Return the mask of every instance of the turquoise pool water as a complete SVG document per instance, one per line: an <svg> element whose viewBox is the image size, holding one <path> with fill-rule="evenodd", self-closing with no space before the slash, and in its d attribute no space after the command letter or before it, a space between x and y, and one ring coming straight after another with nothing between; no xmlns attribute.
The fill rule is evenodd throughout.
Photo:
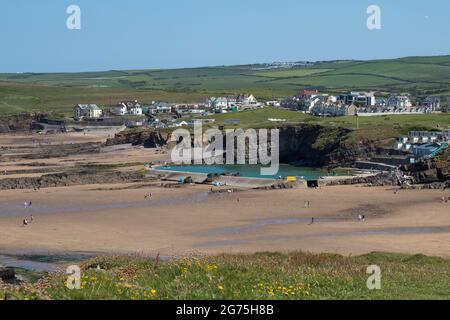
<svg viewBox="0 0 450 320"><path fill-rule="evenodd" d="M154 168L156 169L180 172L204 173L211 174L239 173L241 177L264 178L277 178L281 176L284 178L290 176L303 177L312 180L331 175L345 175L349 172L328 172L327 170L308 167L301 167L290 165L280 165L278 174L271 176L261 176L260 172L261 166L259 165L187 165L183 166L163 166Z"/></svg>

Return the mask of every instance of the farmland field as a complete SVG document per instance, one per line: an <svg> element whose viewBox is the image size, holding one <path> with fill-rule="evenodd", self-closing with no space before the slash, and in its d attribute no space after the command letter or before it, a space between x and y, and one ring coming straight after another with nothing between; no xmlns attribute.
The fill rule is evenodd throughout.
<svg viewBox="0 0 450 320"><path fill-rule="evenodd" d="M437 56L433 57L412 57L388 60L356 61L336 61L309 63L303 66L297 66L290 68L270 68L266 65L219 66L213 67L174 69L134 70L73 73L32 73L0 74L0 114L7 114L32 111L41 111L61 116L69 115L75 103L95 103L105 108L121 99L138 99L145 104L155 100L165 100L171 102L199 102L210 96L214 96L245 92L251 92L258 98L263 100L283 97L294 94L302 89L315 89L337 93L349 90L369 90L381 92L408 92L414 95L445 94L450 93L450 56Z"/></svg>

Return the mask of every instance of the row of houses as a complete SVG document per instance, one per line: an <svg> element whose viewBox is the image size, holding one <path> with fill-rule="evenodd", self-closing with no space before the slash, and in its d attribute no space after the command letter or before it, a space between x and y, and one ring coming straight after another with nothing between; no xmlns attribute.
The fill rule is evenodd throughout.
<svg viewBox="0 0 450 320"><path fill-rule="evenodd" d="M394 149L397 150L413 154L417 158L429 158L433 156L443 149L447 148L450 141L450 130L443 130L441 131L410 131L408 135L399 137L394 145Z"/></svg>
<svg viewBox="0 0 450 320"><path fill-rule="evenodd" d="M376 97L374 92L352 92L335 96L320 92L316 90L305 90L294 96L290 97L283 100L279 106L317 115L326 115L335 116L355 114L361 115L392 114L417 113L429 113L441 110L441 102L439 97L418 97L414 104L407 94L396 95L392 95L388 97ZM356 112L353 111L356 107Z"/></svg>
<svg viewBox="0 0 450 320"><path fill-rule="evenodd" d="M153 115L163 113L186 114L199 114L222 113L233 111L238 111L262 106L257 100L253 94L238 94L224 97L214 97L207 99L204 103L196 104L172 104L160 101L153 101L149 106L142 106L137 100L131 101L121 101L114 107L109 110L110 114L117 116L133 115L138 116L145 114ZM101 118L105 113L95 104L77 104L74 109L74 118L78 120Z"/></svg>
<svg viewBox="0 0 450 320"><path fill-rule="evenodd" d="M166 128L176 128L180 127L193 126L199 124L205 125L214 123L216 119L192 119L188 120L178 119L169 119L161 120L157 118L150 118L146 121L128 121L127 127L131 128L144 126L148 127L161 129Z"/></svg>
<svg viewBox="0 0 450 320"><path fill-rule="evenodd" d="M91 119L96 119L104 117L104 111L95 104L78 104L74 107L73 112L74 117L76 120ZM143 115L143 110L140 105L137 101L122 101L115 107L110 110L113 115L123 116L128 114L133 115Z"/></svg>
<svg viewBox="0 0 450 320"><path fill-rule="evenodd" d="M354 104L350 104L350 105L342 103L323 103L321 102L316 104L310 109L310 113L317 116L342 116L357 115L357 106Z"/></svg>
<svg viewBox="0 0 450 320"><path fill-rule="evenodd" d="M117 106L112 109L112 113L115 115L119 116L123 116L128 114L131 115L143 115L143 109L136 99L133 101L124 101L120 102Z"/></svg>
<svg viewBox="0 0 450 320"><path fill-rule="evenodd" d="M215 113L224 113L232 111L238 111L246 109L256 108L262 106L257 100L254 95L250 94L239 94L235 95L231 95L224 97L212 97L208 99L205 104L207 108L213 109Z"/></svg>

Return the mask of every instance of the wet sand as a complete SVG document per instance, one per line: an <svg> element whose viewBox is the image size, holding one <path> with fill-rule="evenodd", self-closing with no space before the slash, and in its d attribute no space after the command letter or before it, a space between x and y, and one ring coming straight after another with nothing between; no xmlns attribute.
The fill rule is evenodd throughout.
<svg viewBox="0 0 450 320"><path fill-rule="evenodd" d="M0 253L50 253L67 254L80 252L91 253L137 253L151 255L178 256L232 252L283 251L298 250L347 254L360 254L373 251L385 251L450 256L450 204L442 204L439 199L450 194L435 190L407 190L394 194L393 188L352 186L325 187L320 189L251 190L244 186L239 187L239 192L210 193L211 186L187 185L180 188L160 188L157 183L110 184L47 188L36 190L0 190ZM70 155L59 158L41 159L19 159L0 158L1 178L44 175L48 169L58 172L66 172L83 165L115 165L115 171L137 171L150 162L160 163L168 160L167 150L159 151L124 145L104 148L99 153ZM105 141L107 132L95 134L18 135L0 135L0 146L13 146L1 150L0 156L13 151L33 152L41 143L48 144L99 142ZM34 215L34 220L29 226L21 226L22 219ZM366 222L358 222L358 214L366 215ZM24 208L24 201L32 201L32 208ZM305 201L310 201L312 207L304 208ZM153 193L151 198L144 198L147 193Z"/></svg>
<svg viewBox="0 0 450 320"><path fill-rule="evenodd" d="M448 194L438 190L403 190L396 194L392 188L381 187L341 186L318 189L300 189L259 191L243 189L234 193L210 193L210 186L197 185L171 189L133 184L123 185L92 185L42 189L36 192L31 190L9 190L0 192L0 252L13 250L68 252L130 253L171 255L212 254L227 252L287 251L298 250L317 252L334 252L349 255L377 251L416 253L450 257L450 204L441 203L440 198ZM25 227L20 226L22 219L31 212L35 215L33 223ZM23 201L33 201L32 209L24 209ZM366 216L366 222L357 221L358 213ZM310 201L312 207L304 208L304 201ZM143 198L149 192L153 193L150 199Z"/></svg>
<svg viewBox="0 0 450 320"><path fill-rule="evenodd" d="M0 179L32 177L38 177L47 174L67 172L86 165L101 165L105 166L109 165L116 166L115 170L120 171L135 171L141 169L150 162L161 163L170 159L167 151L157 152L153 149L146 149L140 146L125 145L105 147L101 148L99 152L76 154L54 158L31 159L23 158L20 155L32 154L38 152L40 148L40 144L57 148L62 145L73 144L98 143L105 142L108 137L108 131L91 131L86 134L80 133L63 133L51 135L23 134L0 134Z"/></svg>

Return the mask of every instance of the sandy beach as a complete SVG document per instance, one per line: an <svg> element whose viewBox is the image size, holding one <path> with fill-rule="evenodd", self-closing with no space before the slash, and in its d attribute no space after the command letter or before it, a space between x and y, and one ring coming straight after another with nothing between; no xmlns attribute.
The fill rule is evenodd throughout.
<svg viewBox="0 0 450 320"><path fill-rule="evenodd" d="M39 190L27 189L0 190L0 252L59 253L77 252L122 254L137 253L149 255L181 256L230 252L286 251L299 250L317 252L331 252L352 255L375 251L382 251L450 256L450 205L441 202L441 198L450 194L439 190L402 190L396 194L393 187L331 186L315 189L253 190L243 185L233 193L217 192L220 188L203 185L189 185L177 186L175 181L170 188L161 187L161 181L156 180L149 182L75 185L43 188ZM21 153L30 154L43 149L36 141L40 139L56 147L69 143L91 143L104 142L109 132L101 132L85 134L75 133L40 136L23 134L0 135L0 143L3 147L0 165L0 179L23 177L34 177L49 173L70 172L89 165L113 165L115 171L137 172L150 162L160 163L168 159L168 151L126 145L103 147L96 152L64 155L56 158L37 159L22 157ZM22 226L22 220L32 214L35 220L27 226ZM25 208L23 203L32 201L32 208ZM358 215L365 215L366 221L358 221ZM305 201L310 201L310 208L305 208ZM152 197L144 197L151 192Z"/></svg>
<svg viewBox="0 0 450 320"><path fill-rule="evenodd" d="M242 190L238 192L210 193L210 186L192 185L175 188L166 188L130 184L126 185L91 185L43 189L37 192L28 190L9 190L0 192L0 251L60 252L137 253L152 255L159 253L165 255L215 254L226 252L290 251L334 252L349 255L360 254L373 251L383 251L450 256L450 207L439 200L445 193L437 190L402 190L396 195L393 188L352 186L327 187L322 189L260 190ZM21 226L22 219L32 212L35 220L26 227ZM32 201L32 208L26 210L23 206L23 201ZM366 222L357 221L358 214L366 215ZM310 208L305 208L304 201L310 201ZM150 192L152 197L145 200L145 195Z"/></svg>

